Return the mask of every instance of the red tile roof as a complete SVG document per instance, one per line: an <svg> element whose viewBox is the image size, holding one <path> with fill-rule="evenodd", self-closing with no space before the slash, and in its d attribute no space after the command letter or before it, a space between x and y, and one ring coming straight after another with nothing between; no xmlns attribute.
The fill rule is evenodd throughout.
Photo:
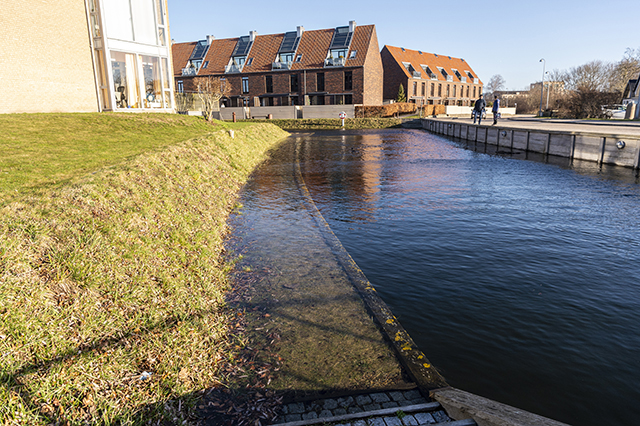
<svg viewBox="0 0 640 426"><path fill-rule="evenodd" d="M189 42L187 43L177 43L173 44L171 48L173 60L174 76L181 76L182 70L186 65L197 42Z"/></svg>
<svg viewBox="0 0 640 426"><path fill-rule="evenodd" d="M312 30L304 31L296 52L296 56L302 55L301 61L292 63L292 70L302 70L323 68L335 29ZM246 60L253 58L251 65L245 65L241 74L263 72L271 72L273 63L276 59L278 51L284 37L284 33L267 35L257 35ZM204 60L209 62L208 66L199 70L198 75L223 75L239 38L213 40ZM364 65L371 40L374 35L374 25L366 25L362 26L356 26L347 58L344 67L360 67ZM173 45L174 75L179 77L186 66L195 42L177 43ZM348 59L352 50L358 51L354 59Z"/></svg>
<svg viewBox="0 0 640 426"><path fill-rule="evenodd" d="M420 72L423 79L430 79L422 67L422 65L428 66L433 72L437 78L437 80L446 81L445 77L440 73L438 67L443 68L449 76L453 76L453 81L458 82L462 81L456 75L453 69L458 70L462 77L466 77L468 83L473 83L473 81L466 72L470 72L474 78L480 78L471 67L464 59L407 49L391 46L384 46L383 51L385 48L398 63L404 71L407 77L412 77L407 69L403 65L403 63L410 63L416 71ZM478 84L484 84L479 79Z"/></svg>

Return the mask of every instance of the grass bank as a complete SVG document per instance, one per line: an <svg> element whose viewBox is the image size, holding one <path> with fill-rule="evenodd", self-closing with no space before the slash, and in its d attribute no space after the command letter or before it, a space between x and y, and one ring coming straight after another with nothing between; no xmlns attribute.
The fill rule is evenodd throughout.
<svg viewBox="0 0 640 426"><path fill-rule="evenodd" d="M0 116L2 159L0 222L0 424L143 424L161 419L172 424L181 422L201 390L223 383L241 343L228 338L232 319L223 300L228 284L223 255L223 242L228 214L235 202L238 190L269 149L287 134L271 125L237 125L233 140L222 123L214 127L197 118L174 115L55 114Z"/></svg>
<svg viewBox="0 0 640 426"><path fill-rule="evenodd" d="M293 131L300 130L336 130L342 128L341 119L278 119L268 120L268 122L277 126L284 130L289 130ZM355 130L364 129L373 129L396 128L401 126L402 120L398 118L354 118L352 119L345 119L345 129L351 129ZM264 122L267 120L244 120L242 122Z"/></svg>

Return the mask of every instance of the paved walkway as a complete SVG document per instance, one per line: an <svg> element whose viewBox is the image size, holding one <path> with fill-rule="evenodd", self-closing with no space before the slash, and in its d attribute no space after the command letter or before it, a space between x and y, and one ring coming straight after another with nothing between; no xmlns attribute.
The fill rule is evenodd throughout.
<svg viewBox="0 0 640 426"><path fill-rule="evenodd" d="M502 128L516 128L536 130L537 129L564 132L570 132L599 134L611 136L623 136L640 138L640 121L602 120L577 120L541 119L530 116L514 116L502 118L498 121L498 125ZM473 120L469 118L453 117L438 117L437 120L446 121L452 121L473 124ZM491 126L493 122L491 114L487 114L487 119L482 121L482 125Z"/></svg>
<svg viewBox="0 0 640 426"><path fill-rule="evenodd" d="M453 421L437 402L431 402L426 399L416 389L407 391L395 391L381 392L336 398L330 398L305 402L296 402L281 406L280 419L274 423L283 426L335 425L352 426L416 426L436 424L445 424L449 426L477 426L473 420Z"/></svg>

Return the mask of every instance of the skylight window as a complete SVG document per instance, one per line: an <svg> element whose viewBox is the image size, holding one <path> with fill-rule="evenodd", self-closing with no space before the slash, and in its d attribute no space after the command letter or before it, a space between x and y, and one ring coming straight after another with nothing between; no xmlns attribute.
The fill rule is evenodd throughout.
<svg viewBox="0 0 640 426"><path fill-rule="evenodd" d="M446 80L448 76L448 74L444 68L440 67L438 67L439 70L442 75L445 79Z"/></svg>
<svg viewBox="0 0 640 426"><path fill-rule="evenodd" d="M289 32L285 33L282 43L278 52L283 53L289 52L294 53L297 49L300 39L297 32L293 31L294 32Z"/></svg>
<svg viewBox="0 0 640 426"><path fill-rule="evenodd" d="M350 26L346 26L342 27L337 27L334 32L333 38L330 46L330 50L339 49L348 49L350 45L353 34L350 30Z"/></svg>
<svg viewBox="0 0 640 426"><path fill-rule="evenodd" d="M350 52L349 59L355 59L356 57L357 51L355 50L353 50Z"/></svg>
<svg viewBox="0 0 640 426"><path fill-rule="evenodd" d="M196 43L196 45L189 59L191 60L202 59L205 57L209 47L209 45L206 40L201 40Z"/></svg>

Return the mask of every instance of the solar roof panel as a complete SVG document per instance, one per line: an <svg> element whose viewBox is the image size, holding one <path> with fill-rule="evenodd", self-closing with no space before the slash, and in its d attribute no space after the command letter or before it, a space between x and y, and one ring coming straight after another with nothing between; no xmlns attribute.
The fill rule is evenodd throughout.
<svg viewBox="0 0 640 426"><path fill-rule="evenodd" d="M281 45L278 53L288 53L295 52L299 43L300 38L297 36L297 32L296 31L292 32L286 32Z"/></svg>
<svg viewBox="0 0 640 426"><path fill-rule="evenodd" d="M240 37L237 43L232 56L246 56L248 53L251 47L252 43L250 39L250 36L244 36Z"/></svg>
<svg viewBox="0 0 640 426"><path fill-rule="evenodd" d="M192 52L190 59L201 59L205 57L207 51L209 46L206 40L201 40L199 41L198 41Z"/></svg>
<svg viewBox="0 0 640 426"><path fill-rule="evenodd" d="M353 33L349 31L349 26L343 27L336 27L330 49L348 48L350 44Z"/></svg>

